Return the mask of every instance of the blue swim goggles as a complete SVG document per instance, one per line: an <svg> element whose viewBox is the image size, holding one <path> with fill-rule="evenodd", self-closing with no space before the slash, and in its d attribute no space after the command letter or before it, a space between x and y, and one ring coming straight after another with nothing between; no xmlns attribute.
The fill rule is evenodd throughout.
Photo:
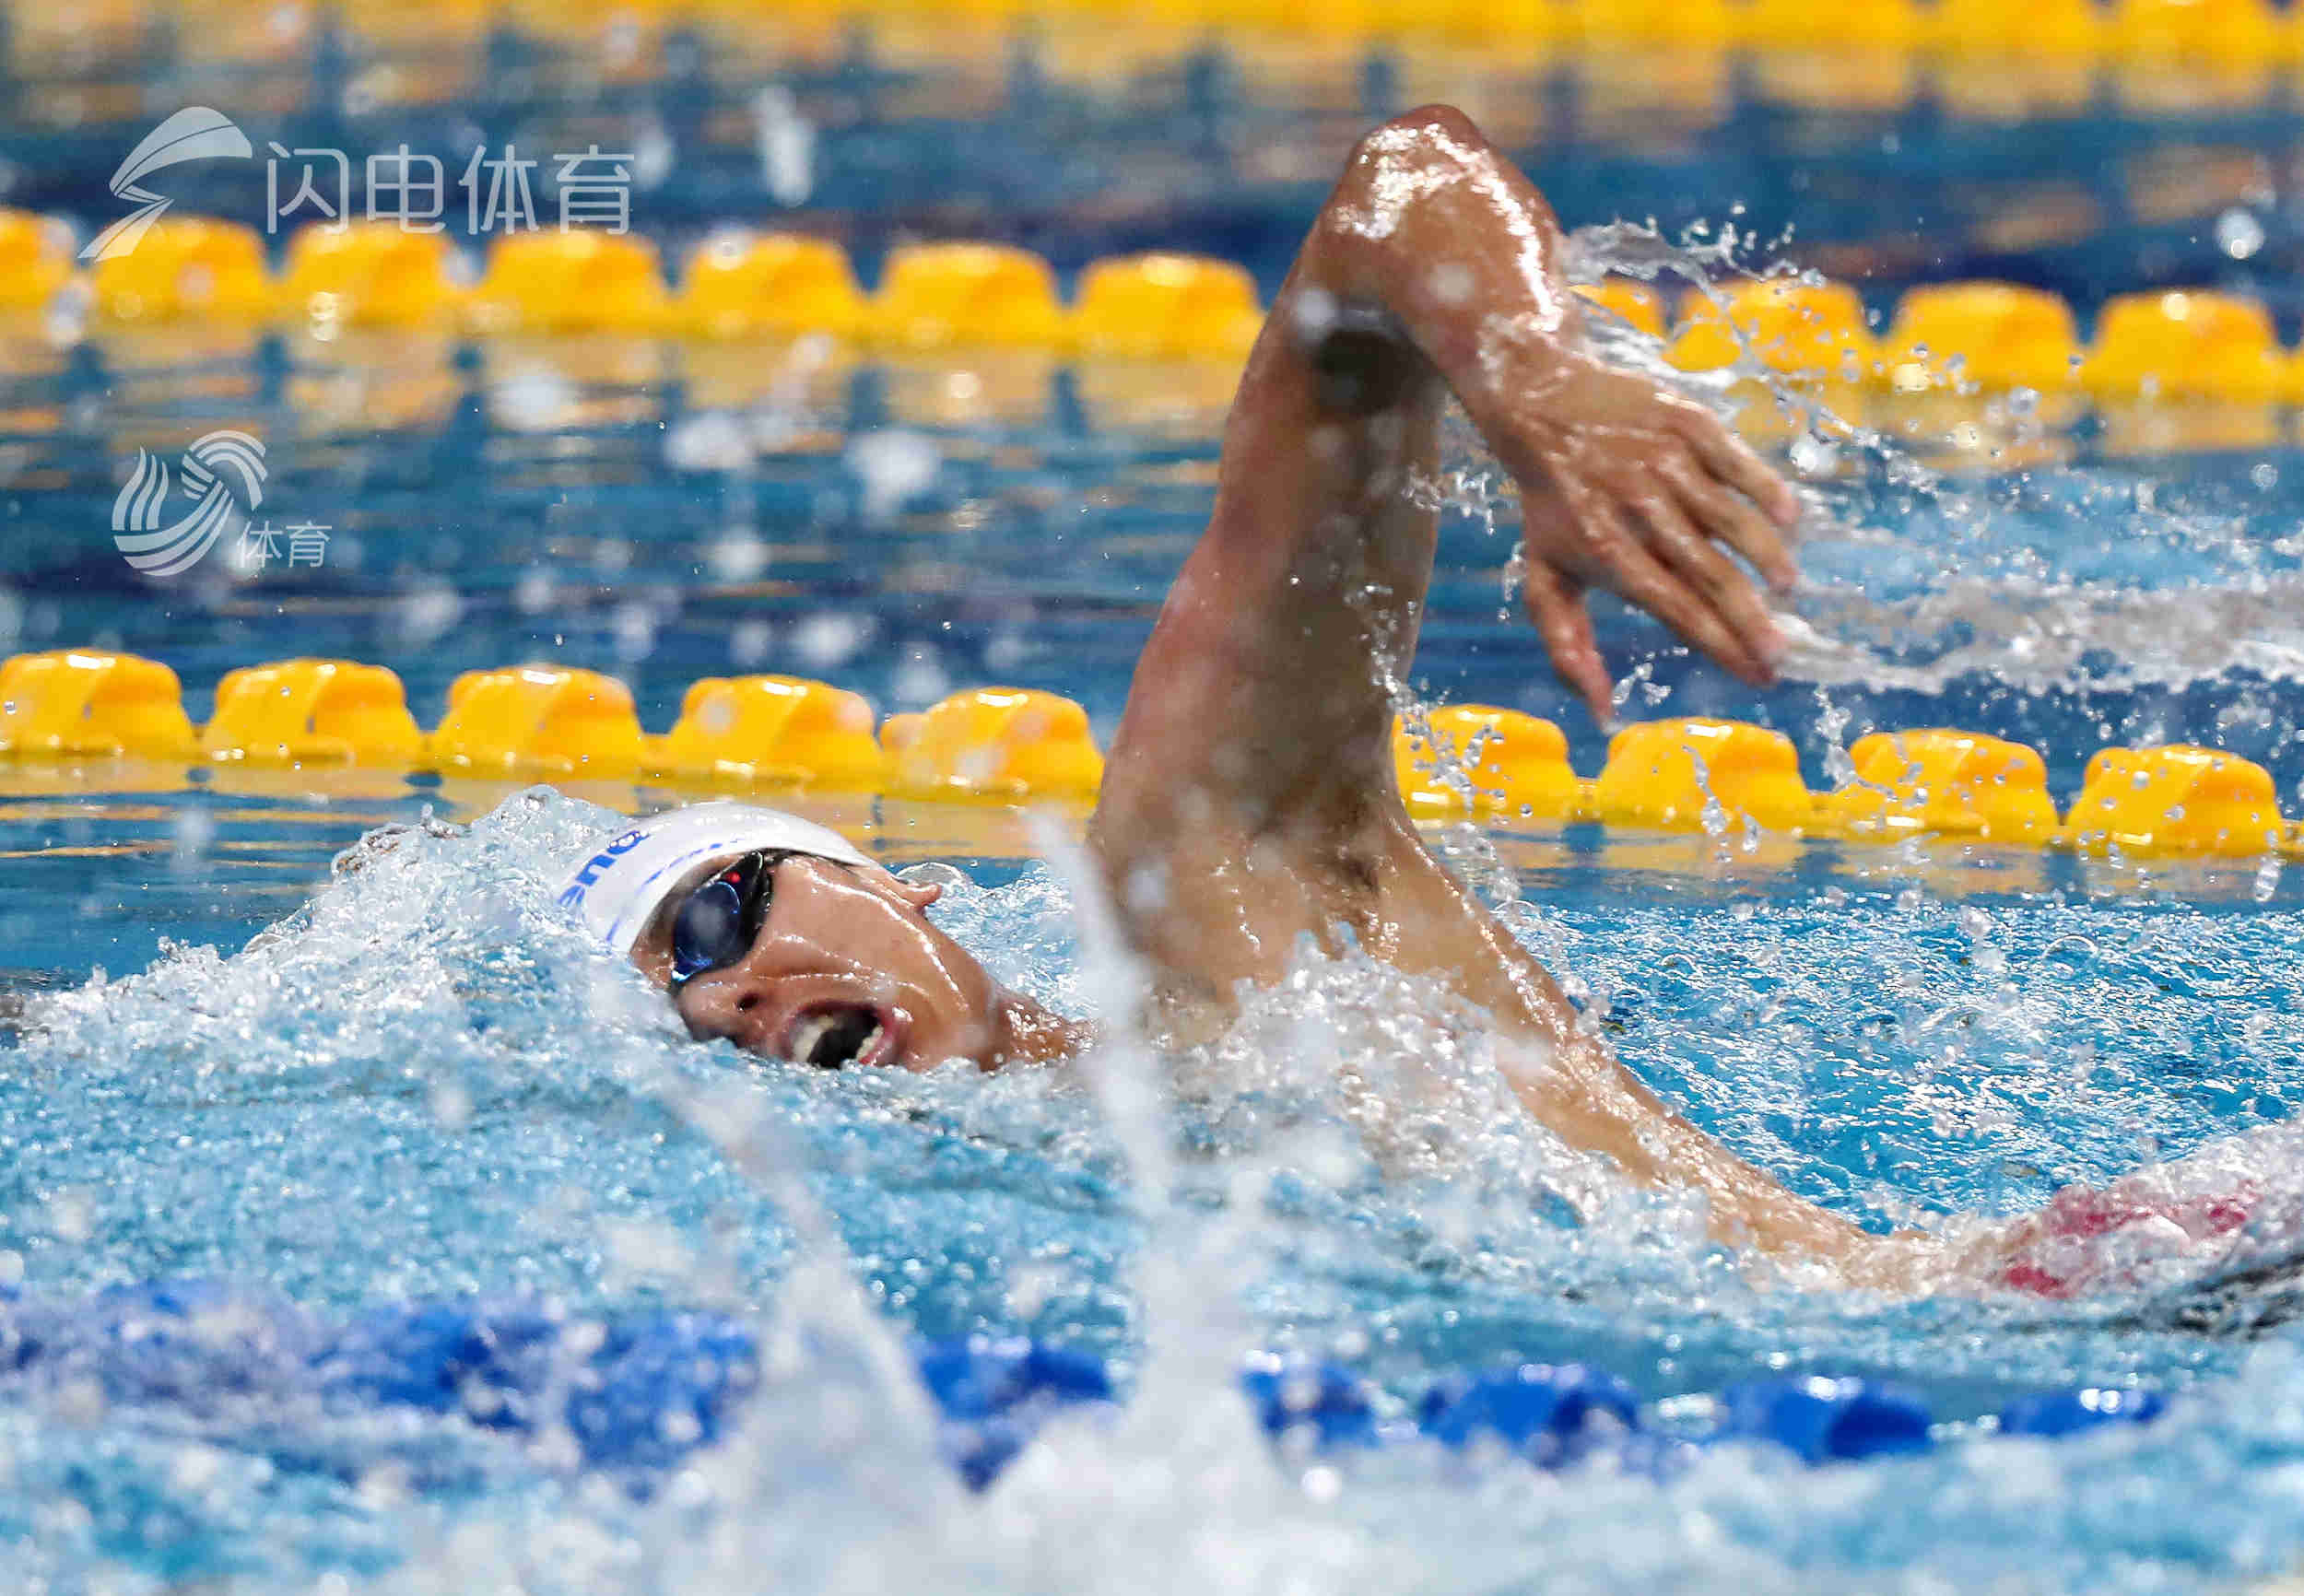
<svg viewBox="0 0 2304 1596"><path fill-rule="evenodd" d="M757 939L772 905L774 873L779 865L798 854L796 851L770 849L746 853L692 889L676 911L672 929L672 971L667 989L676 995L692 977L737 963L745 956Z"/></svg>

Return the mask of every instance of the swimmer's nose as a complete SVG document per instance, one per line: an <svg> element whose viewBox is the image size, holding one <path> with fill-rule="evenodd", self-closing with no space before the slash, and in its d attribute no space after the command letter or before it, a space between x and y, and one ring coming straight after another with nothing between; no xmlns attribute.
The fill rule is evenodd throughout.
<svg viewBox="0 0 2304 1596"><path fill-rule="evenodd" d="M676 1004L691 1035L698 1039L725 1039L749 1050L754 1044L754 1034L765 1025L770 993L769 982L743 963L723 969L706 972L692 979L679 992Z"/></svg>

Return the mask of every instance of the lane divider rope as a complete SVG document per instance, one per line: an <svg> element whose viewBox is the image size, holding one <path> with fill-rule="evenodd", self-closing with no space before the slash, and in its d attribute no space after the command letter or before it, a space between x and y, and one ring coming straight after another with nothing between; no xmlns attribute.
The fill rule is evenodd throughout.
<svg viewBox="0 0 2304 1596"><path fill-rule="evenodd" d="M299 230L276 277L254 229L207 217L169 215L154 224L133 252L76 273L68 228L29 213L0 210L0 311L39 312L80 281L92 309L82 335L197 321L211 327L428 328L485 338L609 332L711 343L824 335L896 355L957 347L1035 348L1085 358L1241 361L1263 317L1252 278L1238 264L1181 253L1103 258L1087 267L1068 306L1047 260L1012 245L964 241L905 245L888 255L877 291L867 295L838 244L804 235L721 233L696 248L675 290L647 238L590 231L523 233L497 239L479 283L459 287L450 241L379 222ZM1673 303L1650 285L1618 278L1585 288L1586 299L1663 342L1665 359L1691 372L1744 364L1784 383L1920 397L2031 391L2048 400L2160 404L2181 400L2304 405L2304 351L2283 347L2267 308L2247 297L2197 288L2119 294L2105 304L2086 344L2070 304L2049 291L1992 281L1930 284L1907 291L1883 333L1849 284L1776 276L1685 292Z"/></svg>
<svg viewBox="0 0 2304 1596"><path fill-rule="evenodd" d="M954 693L923 711L876 718L863 696L825 682L776 675L701 678L686 691L676 724L661 735L645 732L625 683L590 669L542 664L466 672L453 682L441 721L428 733L416 723L395 673L344 660L295 659L233 670L218 683L212 717L196 728L184 710L178 675L163 663L113 651L67 649L12 656L0 664L0 787L34 774L38 791L63 793L104 779L89 762L145 761L224 770L431 772L482 780L651 781L703 789L856 793L910 800L1086 806L1099 790L1104 762L1082 705L1051 691L994 686ZM2088 761L2078 797L2060 816L2036 749L1985 734L1935 727L1866 735L1849 749L1852 776L1830 792L1809 790L1788 736L1759 725L1702 717L1634 722L1616 733L1596 778L1574 771L1558 725L1515 710L1458 703L1394 725L1393 763L1409 812L1422 820L1477 819L1514 826L1594 823L1624 831L1894 843L1919 837L2135 857L2304 857L2304 836L2279 810L2271 774L2241 755L2189 745L2102 749Z"/></svg>

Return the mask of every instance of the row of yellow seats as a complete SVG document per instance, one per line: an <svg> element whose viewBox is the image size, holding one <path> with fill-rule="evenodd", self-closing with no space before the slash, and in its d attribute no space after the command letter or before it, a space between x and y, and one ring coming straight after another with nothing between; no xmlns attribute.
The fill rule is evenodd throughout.
<svg viewBox="0 0 2304 1596"><path fill-rule="evenodd" d="M1252 277L1233 264L1165 252L1100 260L1083 272L1076 304L1061 303L1052 267L1036 253L1003 245L961 242L904 246L889 253L877 293L866 297L844 252L828 241L789 234L729 234L706 241L690 257L676 293L667 287L654 246L643 237L590 229L526 231L497 237L477 287L459 288L447 235L406 230L393 221L305 227L292 237L281 277L267 273L262 238L247 225L173 215L158 220L128 253L96 263L88 281L98 324L138 326L197 320L254 323L276 318L333 327L457 327L486 334L613 331L726 339L824 334L896 347L931 347L961 343L1062 347L1090 355L1241 357L1262 320ZM41 309L67 287L74 272L65 231L29 213L0 211L0 308Z"/></svg>
<svg viewBox="0 0 2304 1596"><path fill-rule="evenodd" d="M2052 292L2000 282L1957 282L1915 287L1902 296L1886 333L1875 334L1857 291L1844 283L1786 277L1737 283L1682 296L1675 317L1653 287L1613 280L1587 290L1588 297L1664 344L1665 358L1684 370L1717 370L1736 363L1741 346L1777 376L1805 381L1864 383L1909 393L1973 387L1987 392L2028 388L2047 395L2080 390L2100 399L2206 399L2262 403L2304 403L2304 353L2281 346L2269 311L2256 300L2207 289L2162 290L2115 295L2098 311L2093 341L2084 346L2071 306Z"/></svg>
<svg viewBox="0 0 2304 1596"><path fill-rule="evenodd" d="M1081 706L1052 693L1011 688L978 688L878 723L862 697L823 683L771 675L693 683L669 733L644 733L624 684L589 670L538 666L466 673L453 685L442 722L428 735L417 726L394 672L347 661L293 660L233 671L219 683L213 717L196 731L184 712L176 675L161 663L113 652L69 650L15 656L0 665L0 757L21 764L130 757L261 766L382 767L483 779L624 780L642 776L697 785L878 792L903 798L1089 802L1101 783L1102 759ZM2036 750L1989 736L1939 729L1869 735L1852 746L1853 780L1825 795L1804 786L1793 744L1781 733L1741 722L1695 719L1635 723L1617 733L1596 780L1577 776L1558 726L1522 712L1454 705L1394 728L1394 758L1405 798L1419 817L1595 822L1629 828L1736 836L1748 829L1887 843L1922 835L2131 853L2243 857L2299 849L2298 833L2279 814L2269 773L2240 757L2192 745L2104 749L2089 761L2079 798L2060 817Z"/></svg>
<svg viewBox="0 0 2304 1596"><path fill-rule="evenodd" d="M936 23L955 33L987 25L1084 23L1189 40L1227 30L1274 31L1334 39L1438 38L1486 42L1629 42L1719 48L1723 44L1927 49L1955 53L2268 65L2304 60L2304 19L2264 0L2043 0L2017 7L2000 0L1873 0L1853 8L1810 0L1331 0L1311 7L1274 0L347 0L336 8L352 33L390 41L468 40L497 19L548 38L575 40L680 25L741 29L746 23ZM181 29L193 39L305 30L318 0L173 0ZM102 0L69 9L19 4L20 32L33 44L82 33L133 36L138 0Z"/></svg>

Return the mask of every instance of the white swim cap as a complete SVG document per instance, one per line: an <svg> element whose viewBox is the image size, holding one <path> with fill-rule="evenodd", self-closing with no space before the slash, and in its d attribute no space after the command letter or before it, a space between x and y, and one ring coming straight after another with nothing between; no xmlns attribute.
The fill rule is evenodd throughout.
<svg viewBox="0 0 2304 1596"><path fill-rule="evenodd" d="M684 807L644 819L605 845L572 873L558 898L560 905L576 910L589 931L617 955L628 956L655 910L695 868L710 861L770 849L808 854L848 865L868 865L869 858L832 829L781 811L725 801Z"/></svg>

